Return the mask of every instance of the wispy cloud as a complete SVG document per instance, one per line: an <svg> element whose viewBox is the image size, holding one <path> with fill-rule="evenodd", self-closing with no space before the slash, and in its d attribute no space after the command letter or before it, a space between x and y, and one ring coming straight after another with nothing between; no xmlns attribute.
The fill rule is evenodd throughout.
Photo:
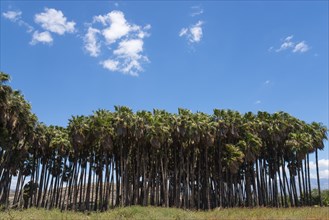
<svg viewBox="0 0 329 220"><path fill-rule="evenodd" d="M180 32L179 33L180 38L181 37L187 34L189 30L188 28L182 28Z"/></svg>
<svg viewBox="0 0 329 220"><path fill-rule="evenodd" d="M203 14L204 11L202 7L200 6L192 6L191 9L192 11L190 15L193 17Z"/></svg>
<svg viewBox="0 0 329 220"><path fill-rule="evenodd" d="M26 22L22 20L22 12L18 10L16 11L11 11L3 12L2 16L12 22L16 23L20 26L21 26L25 27L28 33L32 32L34 29L33 27Z"/></svg>
<svg viewBox="0 0 329 220"><path fill-rule="evenodd" d="M267 80L263 83L266 85L270 84L270 80Z"/></svg>
<svg viewBox="0 0 329 220"><path fill-rule="evenodd" d="M152 28L149 24L143 27L135 24L130 23L126 20L123 12L115 10L107 14L94 16L93 21L84 38L85 48L90 55L97 58L101 53L102 45L105 45L107 50L111 53L110 57L99 62L108 71L119 72L137 77L139 73L143 71L142 64L149 61L148 57L143 54L144 50L144 39L151 35L147 32ZM97 28L96 29L97 24L102 26Z"/></svg>
<svg viewBox="0 0 329 220"><path fill-rule="evenodd" d="M302 53L307 51L309 50L309 46L304 42L306 41L303 41L295 45L294 49L293 50L294 53L298 52Z"/></svg>
<svg viewBox="0 0 329 220"><path fill-rule="evenodd" d="M294 43L290 40L293 38L293 35L289 35L291 36L286 37L281 45L279 49L276 50L276 52L279 52L287 49L292 48L294 47Z"/></svg>
<svg viewBox="0 0 329 220"><path fill-rule="evenodd" d="M185 27L181 28L178 34L179 37L185 37L190 45L201 42L201 41L203 37L203 29L204 21L203 21L199 19L196 23L192 24L187 27ZM199 5L193 5L195 6L191 6L190 10L191 10L190 16L193 17L199 16L204 13L204 12L203 8Z"/></svg>
<svg viewBox="0 0 329 220"><path fill-rule="evenodd" d="M62 35L66 33L73 33L75 30L75 24L77 24L73 21L67 21L67 19L62 12L62 11L51 8L50 9L46 8L45 7L45 12L40 13L35 15L35 17L34 21L38 24L40 24L42 28L46 30L57 34Z"/></svg>
<svg viewBox="0 0 329 220"><path fill-rule="evenodd" d="M9 20L13 22L17 21L17 20L21 19L22 12L20 11L6 11L8 12L3 12L3 17L4 17Z"/></svg>
<svg viewBox="0 0 329 220"><path fill-rule="evenodd" d="M298 42L294 42L292 39L295 37L292 35L288 36L282 41L282 42L279 48L274 50L276 51L274 52L279 52L287 50L289 50L294 53L302 53L307 52L310 48L306 43L305 41ZM273 51L274 47L270 47L269 50L270 52Z"/></svg>
<svg viewBox="0 0 329 220"><path fill-rule="evenodd" d="M258 100L253 103L257 105L260 104L261 104L261 100Z"/></svg>
<svg viewBox="0 0 329 220"><path fill-rule="evenodd" d="M198 21L197 23L187 28L182 28L179 33L180 38L181 37L185 36L191 44L192 43L196 43L200 42L203 36L203 28L202 30L203 21Z"/></svg>

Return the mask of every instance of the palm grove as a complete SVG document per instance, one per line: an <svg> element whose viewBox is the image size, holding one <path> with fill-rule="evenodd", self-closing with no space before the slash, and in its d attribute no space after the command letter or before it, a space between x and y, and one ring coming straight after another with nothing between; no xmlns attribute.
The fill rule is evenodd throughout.
<svg viewBox="0 0 329 220"><path fill-rule="evenodd" d="M70 119L67 127L49 126L39 122L31 111L31 107L20 92L12 89L7 83L9 75L0 73L0 205L4 207L16 207L20 208L37 207L79 210L105 210L115 207L132 205L178 207L190 209L211 209L217 207L252 207L259 206L284 207L314 205L311 195L312 188L317 187L320 195L318 160L318 151L324 148L323 142L326 138L327 128L319 123L306 123L284 112L271 114L264 112L240 114L236 111L215 109L211 115L199 112L193 113L185 109L178 109L178 115L161 110L134 112L126 107L115 107L115 111L99 110L88 116L75 116ZM317 177L317 186L311 186L310 164L309 155L315 152ZM14 194L10 193L13 184L15 188Z"/></svg>

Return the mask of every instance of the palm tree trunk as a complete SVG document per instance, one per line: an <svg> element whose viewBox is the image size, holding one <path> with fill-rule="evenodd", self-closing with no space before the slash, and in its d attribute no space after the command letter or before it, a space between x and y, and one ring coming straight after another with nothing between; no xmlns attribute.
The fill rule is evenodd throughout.
<svg viewBox="0 0 329 220"><path fill-rule="evenodd" d="M315 153L316 166L317 178L318 192L320 203L321 208L323 205L321 195L320 180L319 176L319 172L318 157L318 148L316 148Z"/></svg>
<svg viewBox="0 0 329 220"><path fill-rule="evenodd" d="M308 180L308 188L309 186L308 191L308 193L311 197L311 184L310 175L309 160L309 153L307 153L307 166Z"/></svg>

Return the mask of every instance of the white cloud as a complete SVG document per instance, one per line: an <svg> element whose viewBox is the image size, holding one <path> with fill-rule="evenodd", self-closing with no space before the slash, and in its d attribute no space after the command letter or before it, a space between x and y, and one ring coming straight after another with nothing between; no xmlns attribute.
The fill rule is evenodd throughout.
<svg viewBox="0 0 329 220"><path fill-rule="evenodd" d="M319 170L319 178L322 179L329 179L329 169L325 169L327 170ZM316 170L311 170L310 173L310 177L313 178L317 178Z"/></svg>
<svg viewBox="0 0 329 220"><path fill-rule="evenodd" d="M130 40L125 40L120 42L118 48L119 49L114 50L113 54L117 56L116 57L115 69L126 74L129 74L133 76L137 76L139 72L143 70L140 64L142 60L143 61L148 61L147 57L140 54L143 52L143 41L140 39L132 39ZM112 61L110 64L114 64Z"/></svg>
<svg viewBox="0 0 329 220"><path fill-rule="evenodd" d="M294 43L287 41L289 42L284 42L281 46L277 51L278 52L284 50L285 50L294 46Z"/></svg>
<svg viewBox="0 0 329 220"><path fill-rule="evenodd" d="M187 28L182 28L179 34L180 37L183 36L187 34L189 29Z"/></svg>
<svg viewBox="0 0 329 220"><path fill-rule="evenodd" d="M309 50L309 46L304 42L306 41L303 41L295 45L294 49L293 50L294 53L297 52L303 53Z"/></svg>
<svg viewBox="0 0 329 220"><path fill-rule="evenodd" d="M61 35L65 34L67 32L72 34L75 30L75 22L73 21L67 21L67 19L60 10L52 9L45 8L45 12L40 13L35 15L35 22L41 25L42 28L48 31Z"/></svg>
<svg viewBox="0 0 329 220"><path fill-rule="evenodd" d="M3 16L4 17L12 22L16 23L20 26L21 26L25 27L28 33L31 33L34 29L33 27L24 21L23 21L21 17L22 13L21 11L7 11L2 14Z"/></svg>
<svg viewBox="0 0 329 220"><path fill-rule="evenodd" d="M143 51L143 41L140 39L131 39L133 40L129 40L121 41L119 44L118 49L114 50L114 54L119 56L120 57L126 57L132 59L138 59L140 58L140 54L139 53Z"/></svg>
<svg viewBox="0 0 329 220"><path fill-rule="evenodd" d="M326 169L329 169L329 159L320 159L322 160L318 160L319 169L324 169L322 168ZM316 169L316 163L314 161L310 161L310 169Z"/></svg>
<svg viewBox="0 0 329 220"><path fill-rule="evenodd" d="M324 170L320 171L319 172L319 178L324 179L329 179L329 169Z"/></svg>
<svg viewBox="0 0 329 220"><path fill-rule="evenodd" d="M132 76L138 76L138 72L142 71L143 70L141 66L139 61L137 60L130 60L132 61L126 60L122 69L120 70L124 73L129 74ZM146 58L145 61L148 61Z"/></svg>
<svg viewBox="0 0 329 220"><path fill-rule="evenodd" d="M151 36L148 32L151 28L150 24L145 25L144 27L130 23L126 20L123 12L115 10L107 14L94 16L93 21L84 38L85 48L90 55L96 57L99 55L102 45L105 45L112 55L104 60L100 61L100 64L106 69L110 71L115 71L134 76L138 76L139 72L143 71L142 64L144 62L149 62L148 57L143 54L144 48L144 38ZM98 29L91 27L98 23L102 24L102 28Z"/></svg>
<svg viewBox="0 0 329 220"><path fill-rule="evenodd" d="M291 36L286 37L281 45L279 49L276 50L276 52L279 52L287 49L290 48L294 47L294 43L291 41L293 37L293 35L289 35Z"/></svg>
<svg viewBox="0 0 329 220"><path fill-rule="evenodd" d="M94 16L93 19L93 23L99 22L103 24L105 26L107 24L106 20L108 19L108 15L103 15L105 16L101 15L97 15L99 16Z"/></svg>
<svg viewBox="0 0 329 220"><path fill-rule="evenodd" d="M204 10L200 7L202 6L192 6L191 9L192 9L192 13L190 14L192 17L197 16L203 14Z"/></svg>
<svg viewBox="0 0 329 220"><path fill-rule="evenodd" d="M269 84L270 82L270 80L267 80L263 83L265 84Z"/></svg>
<svg viewBox="0 0 329 220"><path fill-rule="evenodd" d="M84 46L87 51L88 51L91 56L95 57L99 56L100 52L100 48L101 46L99 42L97 40L97 34L101 33L100 32L99 30L91 27L89 27L87 33L84 38L84 42L85 44Z"/></svg>
<svg viewBox="0 0 329 220"><path fill-rule="evenodd" d="M115 42L117 40L128 34L131 29L131 27L127 22L122 11L113 11L103 16L101 15L95 16L94 19L95 22L99 22L103 24L104 25L110 25L109 27L104 29L102 33L108 43L111 44Z"/></svg>
<svg viewBox="0 0 329 220"><path fill-rule="evenodd" d="M293 53L300 52L298 53L303 53L309 50L311 48L304 42L306 41L302 41L298 43L292 41L292 40L294 36L293 35L289 35L291 36L286 37L283 41L279 48L274 51L279 52L290 49ZM273 49L273 47L270 47L269 51L271 52Z"/></svg>
<svg viewBox="0 0 329 220"><path fill-rule="evenodd" d="M34 45L38 43L49 44L51 44L53 41L53 39L51 35L48 31L45 31L40 33L37 31L36 30L33 34L32 39L30 43L32 45Z"/></svg>
<svg viewBox="0 0 329 220"><path fill-rule="evenodd" d="M191 26L192 27L186 28L182 28L179 33L179 37L186 36L189 42L192 43L197 43L201 41L203 35L202 24L203 26L203 21L198 21L196 24Z"/></svg>
<svg viewBox="0 0 329 220"><path fill-rule="evenodd" d="M151 29L151 25L149 24L148 24L142 29L147 30Z"/></svg>
<svg viewBox="0 0 329 220"><path fill-rule="evenodd" d="M116 71L120 68L118 68L119 62L114 60L109 59L107 60L106 60L102 62L101 63L105 69L107 69L111 71Z"/></svg>
<svg viewBox="0 0 329 220"><path fill-rule="evenodd" d="M33 27L26 22L22 20L19 20L18 23L20 26L24 26L27 30L28 33L30 33L35 29Z"/></svg>
<svg viewBox="0 0 329 220"><path fill-rule="evenodd" d="M293 37L293 35L291 35L287 37L286 36L285 41L291 41Z"/></svg>
<svg viewBox="0 0 329 220"><path fill-rule="evenodd" d="M34 31L35 28L23 20L21 19L22 11L8 11L3 13L3 16L7 19L17 24L26 28L27 32L31 34L32 38L30 42L31 45L34 45L38 43L49 44L53 43L53 38L51 32L61 35L67 33L71 33L75 32L75 22L71 21L67 21L67 19L60 10L52 9L45 8L45 12L40 13L34 15L34 21L38 24L40 24L43 29L42 31L38 30Z"/></svg>
<svg viewBox="0 0 329 220"><path fill-rule="evenodd" d="M3 17L4 17L9 20L13 22L17 21L17 20L21 19L22 12L20 11L8 11L3 13Z"/></svg>
<svg viewBox="0 0 329 220"><path fill-rule="evenodd" d="M146 37L148 37L151 35L146 31L150 29L151 29L151 25L150 24L146 25L146 26L142 28L141 26L136 25L132 25L130 28L130 37L128 38L131 38L135 36L136 37L142 39Z"/></svg>
<svg viewBox="0 0 329 220"><path fill-rule="evenodd" d="M322 159L318 161L319 165L319 178L322 179L329 179L329 160L327 159ZM310 161L309 163L310 173L310 177L315 179L317 178L316 169L316 165L314 161ZM287 167L287 163L285 167L285 171L288 175L289 172L289 169ZM282 167L280 167L281 173L282 171Z"/></svg>
<svg viewBox="0 0 329 220"><path fill-rule="evenodd" d="M192 29L191 27L190 31L192 35L192 40L190 41L195 42L199 42L201 39L203 34L201 25L204 23L201 21L199 21L196 25L192 26Z"/></svg>
<svg viewBox="0 0 329 220"><path fill-rule="evenodd" d="M325 168L329 169L329 159L322 159L318 160L319 169L320 168Z"/></svg>
<svg viewBox="0 0 329 220"><path fill-rule="evenodd" d="M258 100L254 103L257 105L261 103L261 100Z"/></svg>
<svg viewBox="0 0 329 220"><path fill-rule="evenodd" d="M321 159L318 161L319 169L319 174L320 178L329 178L329 159ZM312 179L313 178L317 178L316 173L316 163L314 161L310 161L309 165L311 174Z"/></svg>

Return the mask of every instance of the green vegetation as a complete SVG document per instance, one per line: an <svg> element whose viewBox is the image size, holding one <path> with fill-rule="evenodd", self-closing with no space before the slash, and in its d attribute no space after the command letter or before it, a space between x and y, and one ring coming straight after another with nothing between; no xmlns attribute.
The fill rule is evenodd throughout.
<svg viewBox="0 0 329 220"><path fill-rule="evenodd" d="M291 220L308 219L313 219L322 220L328 219L329 213L329 209L327 208L314 207L302 208L252 208L254 209L242 208L218 209L211 211L203 212L205 211L191 211L173 208L149 207L133 206L132 207L116 208L114 210L103 212L96 212L84 213L68 211L62 212L58 209L52 210L37 209L33 208L21 211L0 212L0 219L6 220L21 219L31 220L40 219L68 219L72 220L79 219L93 219L97 220L104 219L177 219L226 219L224 220L233 219L255 219L253 220L262 219L262 220L269 219Z"/></svg>
<svg viewBox="0 0 329 220"><path fill-rule="evenodd" d="M329 206L329 190L322 190L321 193L321 198L318 192L318 190L314 189L313 189L311 193L312 199L313 200L313 204L320 204L320 199L322 200L321 203L325 206Z"/></svg>
<svg viewBox="0 0 329 220"><path fill-rule="evenodd" d="M161 110L134 112L126 107L115 107L115 111L99 110L88 116L74 116L70 119L67 127L47 126L39 122L35 115L31 113L31 107L19 92L7 85L8 75L0 73L0 205L6 208L13 207L19 208L42 207L49 209L57 208L63 210L102 211L130 205L171 207L200 210L208 210L220 207L292 207L322 205L319 177L317 187L319 200L312 199L312 188L310 178L309 155L315 152L318 175L318 150L322 150L324 146L323 142L327 137L327 128L321 124L316 122L309 124L284 112L270 113L264 112L240 114L236 111L215 109L211 115L199 112L193 113L185 109L179 109L177 115ZM17 178L15 192L11 197L10 188L14 176Z"/></svg>

